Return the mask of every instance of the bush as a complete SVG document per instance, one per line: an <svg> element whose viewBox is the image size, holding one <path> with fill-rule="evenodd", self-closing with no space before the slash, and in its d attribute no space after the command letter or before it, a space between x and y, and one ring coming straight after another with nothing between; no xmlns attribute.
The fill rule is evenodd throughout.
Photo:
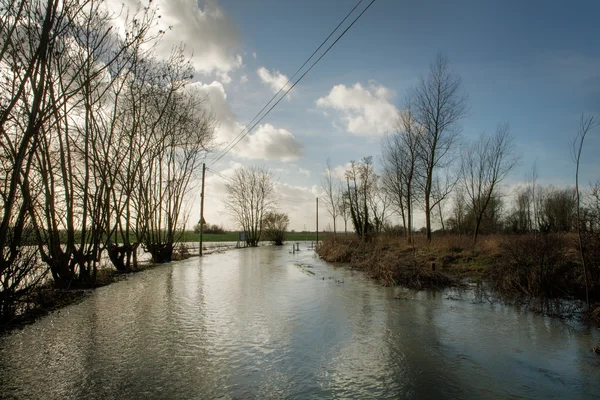
<svg viewBox="0 0 600 400"><path fill-rule="evenodd" d="M590 294L600 297L600 232L582 232L582 238L583 252L588 272L588 276L590 289ZM579 243L577 243L577 250L579 250Z"/></svg>
<svg viewBox="0 0 600 400"><path fill-rule="evenodd" d="M289 217L286 215L288 214L271 211L266 213L263 217L263 221L262 222L264 231L264 235L265 239L271 242L276 245L283 245L283 241L285 240L285 233L289 224Z"/></svg>
<svg viewBox="0 0 600 400"><path fill-rule="evenodd" d="M528 234L508 237L503 240L500 247L501 255L489 270L488 276L493 288L509 293L549 297L558 297L579 292L582 288L580 278L579 265L573 262L569 256L572 246L571 241L566 235L558 234Z"/></svg>

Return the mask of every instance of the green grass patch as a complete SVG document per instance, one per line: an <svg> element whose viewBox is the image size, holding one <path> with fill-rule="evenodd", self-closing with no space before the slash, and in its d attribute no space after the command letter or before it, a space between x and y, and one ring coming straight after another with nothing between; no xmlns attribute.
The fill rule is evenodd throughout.
<svg viewBox="0 0 600 400"><path fill-rule="evenodd" d="M238 238L238 232L227 232L222 234L203 234L203 242L237 242ZM316 235L314 232L310 233L294 232L287 232L285 240L290 242L301 241L316 241ZM199 233L188 231L183 234L181 241L184 242L199 242L200 237ZM325 234L319 234L320 239L324 238Z"/></svg>

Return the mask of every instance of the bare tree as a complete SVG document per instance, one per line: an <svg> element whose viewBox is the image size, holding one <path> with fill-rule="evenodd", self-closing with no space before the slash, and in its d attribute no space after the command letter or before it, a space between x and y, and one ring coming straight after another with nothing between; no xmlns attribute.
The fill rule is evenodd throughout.
<svg viewBox="0 0 600 400"><path fill-rule="evenodd" d="M515 206L509 219L510 225L513 232L522 233L531 231L532 223L532 217L531 206L532 202L531 197L531 188L527 186L516 190L515 195Z"/></svg>
<svg viewBox="0 0 600 400"><path fill-rule="evenodd" d="M366 157L359 162L353 161L350 162L350 168L345 172L346 178L348 200L351 218L357 235L364 241L370 239L374 230L373 219L373 215L370 206L375 195L377 180L372 161L372 157Z"/></svg>
<svg viewBox="0 0 600 400"><path fill-rule="evenodd" d="M514 146L513 139L510 135L510 130L507 124L498 125L496 134L492 136L483 135L464 151L461 166L461 174L463 186L475 218L474 224L473 241L476 242L483 217L490 202L496 193L498 185L514 167L519 160Z"/></svg>
<svg viewBox="0 0 600 400"><path fill-rule="evenodd" d="M589 222L589 231L596 234L600 233L600 180L597 180L594 184L590 185L589 195L587 201L587 208L590 214L588 224Z"/></svg>
<svg viewBox="0 0 600 400"><path fill-rule="evenodd" d="M559 233L569 232L576 229L577 208L576 201L576 190L569 188L560 189L550 185L550 186L538 188L537 192L538 202L538 230L543 233L554 232L561 232Z"/></svg>
<svg viewBox="0 0 600 400"><path fill-rule="evenodd" d="M464 227L466 215L465 195L463 187L458 186L457 190L455 190L453 201L452 224L454 225L450 228L455 231L461 236L464 232Z"/></svg>
<svg viewBox="0 0 600 400"><path fill-rule="evenodd" d="M432 214L436 215L440 219L440 223L442 231L445 232L444 214L445 205L451 193L459 180L458 176L452 176L451 172L447 172L443 175L443 179L440 179L439 175L436 175L433 182L431 196Z"/></svg>
<svg viewBox="0 0 600 400"><path fill-rule="evenodd" d="M376 177L374 192L373 196L369 196L369 208L373 216L373 225L375 233L381 233L385 227L389 216L388 214L391 202L391 199L388 191L384 190L379 182L382 178Z"/></svg>
<svg viewBox="0 0 600 400"><path fill-rule="evenodd" d="M140 178L142 199L137 204L141 209L141 224L146 223L141 239L143 247L151 253L155 262L171 262L174 247L183 233L186 222L184 203L191 187L191 182L205 157L214 133L214 122L204 107L204 97L196 93L186 91L186 77L190 76L193 70L191 66L183 57L182 51L176 50L168 62L158 70L159 86L155 94L149 97L150 105L149 110L153 110L154 118L150 118L150 124L146 124L144 137L149 138L157 145L145 161L148 167Z"/></svg>
<svg viewBox="0 0 600 400"><path fill-rule="evenodd" d="M423 131L419 154L423 167L422 176L427 239L431 242L431 213L434 206L431 200L436 169L446 167L449 162L448 158L458 142L460 131L459 121L467 115L467 98L462 92L462 82L460 77L451 72L447 58L439 53L431 65L427 78L423 78L412 93L414 116L415 122L422 127Z"/></svg>
<svg viewBox="0 0 600 400"><path fill-rule="evenodd" d="M389 199L395 213L401 217L404 229L408 237L410 224L407 224L407 214L411 212L408 207L407 189L405 183L405 175L408 169L406 163L407 159L405 156L401 138L398 132L391 136L385 136L383 143L382 155L383 172L381 178L381 190L385 191Z"/></svg>
<svg viewBox="0 0 600 400"><path fill-rule="evenodd" d="M531 178L529 183L531 199L531 208L532 214L530 219L531 223L529 229L535 231L539 230L540 223L539 210L539 206L537 182L538 177L537 166L537 162L534 162L531 172Z"/></svg>
<svg viewBox="0 0 600 400"><path fill-rule="evenodd" d="M347 225L348 221L351 217L350 213L350 209L349 198L348 194L345 190L341 181L338 190L340 194L338 207L340 215L344 222L344 230L345 236L347 233Z"/></svg>
<svg viewBox="0 0 600 400"><path fill-rule="evenodd" d="M409 93L406 102L406 110L399 111L396 123L396 131L393 136L385 139L383 146L383 158L384 172L382 176L382 186L387 190L396 212L401 216L408 243L412 241L413 204L418 195L418 190L417 180L420 174L421 160L419 156L420 142L423 136L422 126L416 122L412 109L412 98Z"/></svg>
<svg viewBox="0 0 600 400"><path fill-rule="evenodd" d="M321 181L321 185L325 193L324 197L326 210L332 218L333 223L334 241L336 237L336 220L340 213L339 209L341 196L338 183L331 166L331 160L327 158L326 168Z"/></svg>
<svg viewBox="0 0 600 400"><path fill-rule="evenodd" d="M584 271L586 298L586 302L589 310L590 309L588 273L587 268L582 235L581 222L581 204L579 186L579 172L580 164L584 141L589 131L600 125L600 121L594 116L590 116L582 115L580 119L578 131L576 136L572 144L572 153L573 159L576 165L575 180L577 220L577 228L579 244L580 255Z"/></svg>
<svg viewBox="0 0 600 400"><path fill-rule="evenodd" d="M274 207L274 186L272 176L268 170L257 167L247 168L243 167L236 169L232 178L232 182L226 185L227 197L224 202L227 208L227 210L246 233L246 241L249 246L258 246L262 234L264 215Z"/></svg>

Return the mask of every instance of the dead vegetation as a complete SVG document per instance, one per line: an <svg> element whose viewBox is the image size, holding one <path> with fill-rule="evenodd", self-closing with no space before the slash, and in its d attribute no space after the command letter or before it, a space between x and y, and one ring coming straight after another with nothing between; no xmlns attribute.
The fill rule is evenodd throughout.
<svg viewBox="0 0 600 400"><path fill-rule="evenodd" d="M363 271L370 277L380 281L385 285L401 285L416 289L436 289L459 285L466 279L484 281L496 292L509 295L555 298L583 299L585 295L585 284L582 270L579 263L576 237L572 234L525 234L521 235L485 235L474 245L471 237L455 235L435 236L429 245L425 237L415 236L414 245L407 244L404 237L378 237L369 242L362 242L356 238L339 238L334 242L333 237L326 237L319 247L317 252L325 261L344 264L350 268ZM588 263L596 268L589 273L592 278L590 295L597 300L600 296L600 285L596 261Z"/></svg>
<svg viewBox="0 0 600 400"><path fill-rule="evenodd" d="M449 266L454 264L461 256L457 255L463 252L463 247L454 242L450 243L437 242L440 246L427 246L423 237L423 243L416 244L414 247L407 244L405 239L384 237L374 239L370 242L362 242L358 239L350 238L339 239L334 242L333 238L328 237L319 245L318 253L325 260L329 262L346 264L350 268L363 271L370 277L380 281L386 286L399 284L414 289L441 288L458 285L459 281L457 274L450 274L447 270Z"/></svg>

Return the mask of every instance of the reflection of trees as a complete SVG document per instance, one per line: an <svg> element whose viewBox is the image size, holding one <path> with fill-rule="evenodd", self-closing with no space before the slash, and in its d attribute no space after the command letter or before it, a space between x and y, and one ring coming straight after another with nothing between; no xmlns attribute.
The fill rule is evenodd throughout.
<svg viewBox="0 0 600 400"><path fill-rule="evenodd" d="M411 292L410 296L418 299L394 299L390 290L386 299L385 325L383 343L386 349L388 368L395 372L390 375L390 385L400 394L415 398L461 398L461 386L456 384L459 380L442 349L439 329L436 325L436 315L440 310L441 294L434 292Z"/></svg>

